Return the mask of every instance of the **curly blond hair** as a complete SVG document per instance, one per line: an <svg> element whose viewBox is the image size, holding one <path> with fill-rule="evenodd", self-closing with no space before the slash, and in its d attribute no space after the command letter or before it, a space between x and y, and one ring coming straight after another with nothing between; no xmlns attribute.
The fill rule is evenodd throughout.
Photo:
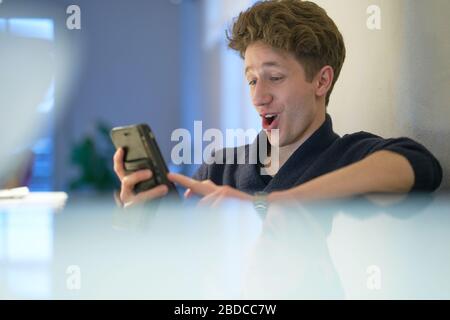
<svg viewBox="0 0 450 320"><path fill-rule="evenodd" d="M256 41L260 41L275 48L284 50L294 55L305 69L307 81L311 81L320 69L327 65L332 66L334 73L334 78L331 86L326 96L326 105L328 105L331 93L338 78L345 59L346 52L343 37L334 22L327 14L325 10L313 2L297 0L270 0L258 2L238 16L234 21L233 26L226 33L230 48L238 51L243 59L247 47Z"/></svg>

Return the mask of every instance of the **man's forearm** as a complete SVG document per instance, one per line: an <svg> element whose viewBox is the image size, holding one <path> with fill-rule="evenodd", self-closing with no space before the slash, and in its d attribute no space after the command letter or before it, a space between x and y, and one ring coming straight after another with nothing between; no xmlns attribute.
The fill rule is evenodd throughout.
<svg viewBox="0 0 450 320"><path fill-rule="evenodd" d="M383 150L374 153L362 160L345 167L316 178L308 182L291 189L280 192L275 192L269 195L268 201L289 200L309 200L332 199L347 197L360 194L381 192L392 193L401 193L408 192L414 184L414 172L410 164L406 158L396 153Z"/></svg>

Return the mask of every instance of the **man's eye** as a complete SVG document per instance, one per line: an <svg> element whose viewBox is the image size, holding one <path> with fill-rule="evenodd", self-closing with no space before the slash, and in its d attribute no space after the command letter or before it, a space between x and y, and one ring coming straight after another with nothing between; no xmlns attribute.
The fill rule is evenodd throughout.
<svg viewBox="0 0 450 320"><path fill-rule="evenodd" d="M284 78L280 76L281 77L270 77L270 80L273 81L278 81Z"/></svg>
<svg viewBox="0 0 450 320"><path fill-rule="evenodd" d="M249 85L252 86L254 86L256 84L256 80L251 80L250 82L249 80Z"/></svg>

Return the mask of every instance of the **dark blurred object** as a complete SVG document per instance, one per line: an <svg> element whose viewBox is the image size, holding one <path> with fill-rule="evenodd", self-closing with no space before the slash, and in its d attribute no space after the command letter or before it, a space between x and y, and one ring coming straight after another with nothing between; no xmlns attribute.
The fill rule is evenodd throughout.
<svg viewBox="0 0 450 320"><path fill-rule="evenodd" d="M78 191L85 190L99 192L111 191L120 187L119 182L112 168L112 159L114 152L114 148L110 141L109 133L112 128L101 121L96 123L96 130L94 136L87 135L78 143L74 145L71 154L71 163L79 168L80 175L70 183L70 191Z"/></svg>

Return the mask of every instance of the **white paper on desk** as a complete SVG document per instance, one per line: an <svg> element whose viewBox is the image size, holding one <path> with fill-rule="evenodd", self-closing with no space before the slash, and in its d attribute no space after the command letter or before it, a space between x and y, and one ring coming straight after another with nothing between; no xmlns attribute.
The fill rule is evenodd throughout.
<svg viewBox="0 0 450 320"><path fill-rule="evenodd" d="M29 190L28 187L19 187L17 188L0 190L0 199L13 199L22 198L28 195L29 194Z"/></svg>
<svg viewBox="0 0 450 320"><path fill-rule="evenodd" d="M0 207L5 207L28 206L43 206L53 208L62 208L65 204L68 197L67 193L63 192L30 192L24 197L20 198L16 198L0 199Z"/></svg>

